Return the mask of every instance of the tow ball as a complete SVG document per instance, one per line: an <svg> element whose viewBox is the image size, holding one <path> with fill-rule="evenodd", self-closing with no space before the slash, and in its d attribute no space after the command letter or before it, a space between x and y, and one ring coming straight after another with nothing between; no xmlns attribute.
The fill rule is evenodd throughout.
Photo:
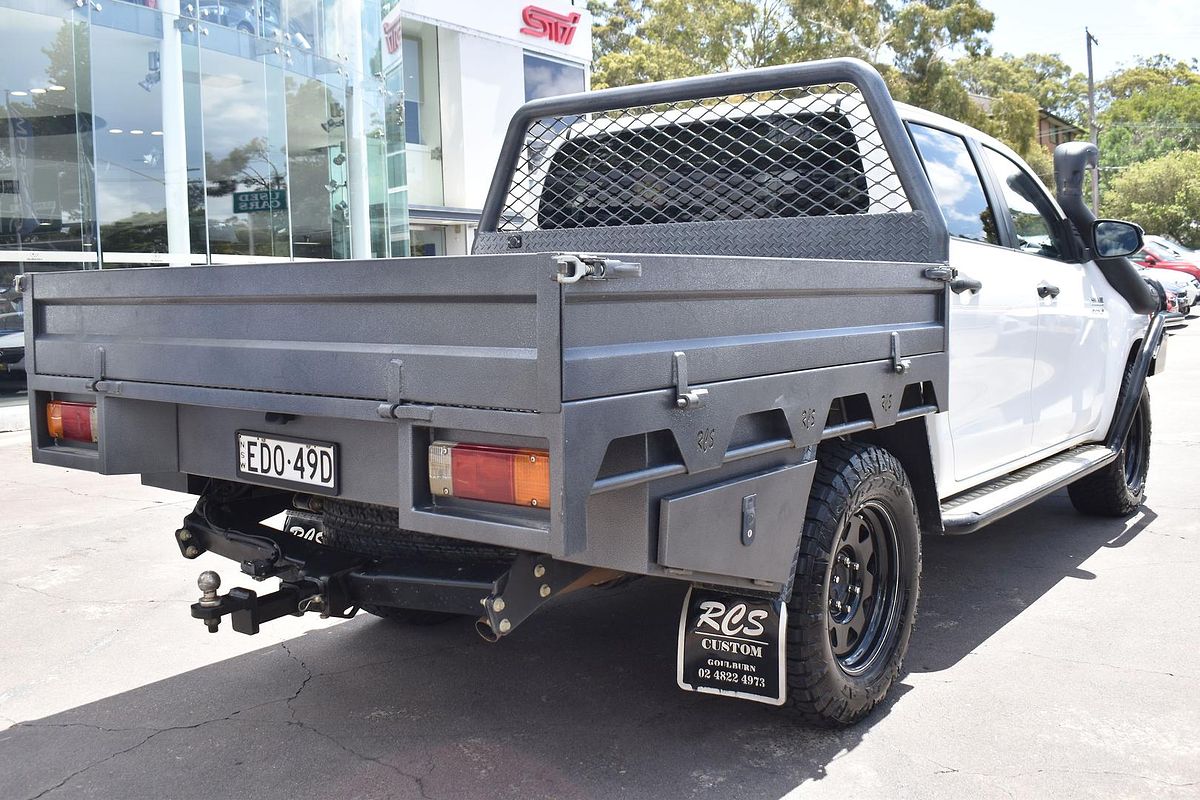
<svg viewBox="0 0 1200 800"><path fill-rule="evenodd" d="M190 607L192 616L203 621L210 633L216 633L223 616L230 615L233 630L245 634L257 634L262 624L288 615L301 616L307 611L319 612L323 618L332 615L326 607L325 599L315 582L283 583L279 590L260 596L252 590L236 587L224 595L217 594L222 580L215 571L203 571L196 582L202 593L200 599ZM354 608L335 616L352 616L358 609Z"/></svg>

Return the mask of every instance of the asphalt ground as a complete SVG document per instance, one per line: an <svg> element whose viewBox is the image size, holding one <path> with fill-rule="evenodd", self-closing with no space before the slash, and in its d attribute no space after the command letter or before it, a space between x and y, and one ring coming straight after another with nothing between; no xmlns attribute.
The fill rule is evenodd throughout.
<svg viewBox="0 0 1200 800"><path fill-rule="evenodd" d="M1152 379L1154 440L1148 502L1140 514L1126 521L1083 518L1059 493L968 538L926 538L920 616L902 677L885 706L853 729L830 731L797 727L766 706L681 692L675 685L674 644L682 586L647 581L560 598L496 646L481 641L469 623L409 629L366 616L345 622L284 618L250 638L226 629L211 636L188 613L200 569L217 568L233 586L239 577L232 564L209 554L192 563L180 558L171 534L191 505L187 497L140 486L135 477L106 477L29 464L27 432L0 435L0 799L75 798L218 800L225 798L504 798L1055 797L1199 797L1200 789L1200 531L1195 472L1200 443L1200 325L1171 337L1168 372Z"/></svg>

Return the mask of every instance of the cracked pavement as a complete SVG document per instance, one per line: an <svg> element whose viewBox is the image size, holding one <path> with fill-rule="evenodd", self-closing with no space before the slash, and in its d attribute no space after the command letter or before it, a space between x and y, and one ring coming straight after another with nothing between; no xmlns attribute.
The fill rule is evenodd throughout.
<svg viewBox="0 0 1200 800"><path fill-rule="evenodd" d="M192 563L180 559L171 534L192 503L184 496L142 487L133 476L112 478L28 464L26 433L0 433L0 485L6 524L0 531L0 601L6 609L0 653L0 799L213 800L228 798L540 798L847 797L1200 797L1200 594L1200 525L1195 518L1195 397L1200 396L1200 324L1172 338L1166 375L1151 380L1156 428L1148 504L1136 518L1119 522L1080 518L1061 493L970 537L926 540L920 616L903 677L880 713L849 731L795 728L767 707L680 692L674 685L674 638L682 586L645 581L561 598L496 646L480 641L469 622L410 629L365 616L349 621L283 618L251 638L223 629L213 636L188 615L200 569L218 568L231 586L240 582L235 566L209 554Z"/></svg>

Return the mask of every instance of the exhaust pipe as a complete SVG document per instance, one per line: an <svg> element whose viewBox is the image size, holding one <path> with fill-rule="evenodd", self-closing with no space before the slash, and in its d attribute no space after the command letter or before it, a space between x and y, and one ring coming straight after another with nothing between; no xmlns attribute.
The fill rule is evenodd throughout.
<svg viewBox="0 0 1200 800"><path fill-rule="evenodd" d="M1057 199L1064 212L1072 223L1107 281L1129 304L1136 313L1153 314L1159 311L1159 299L1127 258L1100 258L1093 237L1093 224L1097 218L1083 201L1083 186L1086 167L1098 167L1098 148L1089 142L1070 142L1059 145L1054 152L1054 162Z"/></svg>

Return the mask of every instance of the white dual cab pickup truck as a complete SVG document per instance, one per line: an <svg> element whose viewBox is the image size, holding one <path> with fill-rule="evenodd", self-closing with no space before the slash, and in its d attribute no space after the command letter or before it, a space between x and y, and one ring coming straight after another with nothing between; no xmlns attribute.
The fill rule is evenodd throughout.
<svg viewBox="0 0 1200 800"><path fill-rule="evenodd" d="M1057 202L1011 150L976 130L892 101L878 73L861 61L838 59L533 101L512 119L471 256L23 275L34 460L109 474L140 473L145 483L199 496L174 537L185 559L211 552L231 558L254 580L279 579L277 591L221 590L218 575L205 571L192 613L215 633L225 616L243 634L288 613L351 617L360 609L408 625L473 617L484 639L505 640L544 603L564 593L642 576L686 584L675 645L680 688L774 704L816 724L849 724L869 714L900 673L917 611L922 536L971 532L1065 486L1081 512L1125 516L1143 502L1151 434L1145 378L1163 366L1158 299L1125 257L1142 243L1136 225L1093 218L1081 195L1095 147L1071 143L1056 150Z"/></svg>

